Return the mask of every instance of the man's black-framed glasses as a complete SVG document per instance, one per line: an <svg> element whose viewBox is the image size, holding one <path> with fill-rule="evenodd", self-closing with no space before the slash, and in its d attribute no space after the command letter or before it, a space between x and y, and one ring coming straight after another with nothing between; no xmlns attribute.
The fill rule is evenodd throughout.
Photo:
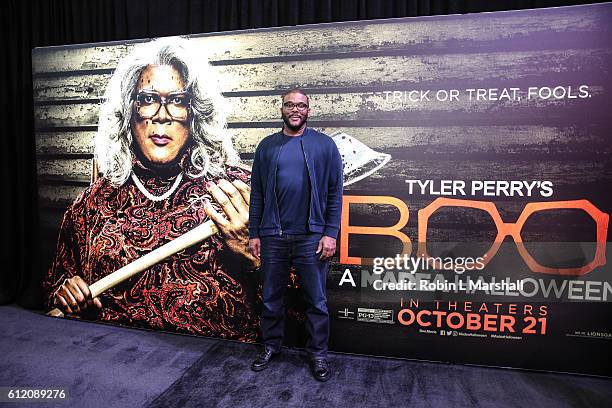
<svg viewBox="0 0 612 408"><path fill-rule="evenodd" d="M163 105L165 106L169 116L176 120L184 120L188 117L191 107L192 95L187 91L179 91L170 93L164 97L155 91L143 90L138 93L135 98L137 111L140 117L144 119L149 119L157 115Z"/></svg>
<svg viewBox="0 0 612 408"><path fill-rule="evenodd" d="M297 110L300 111L306 111L304 110L308 109L308 105L305 103L298 103L286 102L282 104L284 105L283 106L286 110L291 111L295 108L299 109Z"/></svg>

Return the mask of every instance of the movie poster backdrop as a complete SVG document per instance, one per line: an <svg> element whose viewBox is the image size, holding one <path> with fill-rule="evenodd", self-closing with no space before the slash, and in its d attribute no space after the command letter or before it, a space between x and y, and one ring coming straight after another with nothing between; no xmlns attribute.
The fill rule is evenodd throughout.
<svg viewBox="0 0 612 408"><path fill-rule="evenodd" d="M308 92L312 109L309 124L333 137L344 159L345 185L341 234L327 284L331 319L331 350L351 353L606 375L612 375L612 293L608 238L612 177L612 76L612 3L594 5L519 11L329 24L190 36L188 41L208 56L230 110L227 127L245 164L250 165L258 141L281 128L279 94L296 86ZM35 117L43 264L47 267L55 255L59 223L66 209L91 182L94 137L105 87L118 62L143 41L37 48L33 54ZM304 335L298 313L289 329L289 344L301 344Z"/></svg>

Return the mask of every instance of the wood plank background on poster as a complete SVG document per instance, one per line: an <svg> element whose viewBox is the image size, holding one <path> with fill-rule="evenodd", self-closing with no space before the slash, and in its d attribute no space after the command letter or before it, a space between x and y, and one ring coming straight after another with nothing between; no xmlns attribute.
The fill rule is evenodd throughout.
<svg viewBox="0 0 612 408"><path fill-rule="evenodd" d="M597 178L603 167L610 166L609 111L611 92L604 92L609 80L612 57L609 8L590 6L577 13L571 8L473 15L331 24L194 36L189 38L208 56L231 108L228 126L240 155L249 163L258 141L280 127L279 96L284 90L299 86L311 95L312 112L309 125L327 132L344 131L377 151L392 154L391 162L372 176L347 188L347 193L388 194L390 186L397 186L397 196L406 197L403 187L405 178L441 178L446 175L465 180L475 179L493 173L498 179L533 178L534 165L550 178L558 180L560 190L571 191L590 182L611 182ZM106 84L119 60L139 42L125 42L36 49L33 54L34 96L41 220L47 236L55 236L63 210L89 182L93 151L92 142L97 126L99 108ZM475 101L436 101L397 103L387 97L391 91L549 86L577 87L586 84L592 96L587 99ZM508 164L499 161L509 157L516 159ZM593 161L593 154L602 159Z"/></svg>

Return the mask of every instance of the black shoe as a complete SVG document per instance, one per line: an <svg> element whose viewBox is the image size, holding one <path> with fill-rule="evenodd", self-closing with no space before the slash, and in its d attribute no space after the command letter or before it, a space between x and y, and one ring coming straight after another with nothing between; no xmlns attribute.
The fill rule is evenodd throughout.
<svg viewBox="0 0 612 408"><path fill-rule="evenodd" d="M328 364L327 360L324 358L313 358L310 363L310 366L313 377L317 380L323 382L327 381L331 375L331 371Z"/></svg>
<svg viewBox="0 0 612 408"><path fill-rule="evenodd" d="M251 366L251 369L256 372L264 370L269 364L272 358L276 353L270 349L266 347L258 356L253 362Z"/></svg>

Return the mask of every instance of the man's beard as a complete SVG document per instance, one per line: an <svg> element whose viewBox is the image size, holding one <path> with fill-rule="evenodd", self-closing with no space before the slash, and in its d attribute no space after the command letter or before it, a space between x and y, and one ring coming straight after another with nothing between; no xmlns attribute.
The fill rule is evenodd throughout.
<svg viewBox="0 0 612 408"><path fill-rule="evenodd" d="M300 115L300 120L297 125L292 125L290 121L290 115L286 115L284 114L283 113L282 118L286 127L292 131L298 131L305 124L307 120L307 116Z"/></svg>

